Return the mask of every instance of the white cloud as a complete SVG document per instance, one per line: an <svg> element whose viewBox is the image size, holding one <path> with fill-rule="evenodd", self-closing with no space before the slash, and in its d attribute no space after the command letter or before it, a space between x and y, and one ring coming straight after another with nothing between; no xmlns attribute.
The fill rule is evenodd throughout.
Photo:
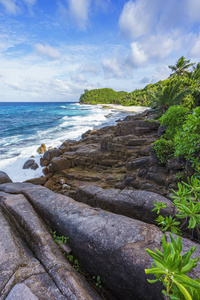
<svg viewBox="0 0 200 300"><path fill-rule="evenodd" d="M113 58L109 59L104 59L102 62L102 67L106 78L113 78L111 77L119 78L123 77L123 73L121 69L119 61L118 62L117 58Z"/></svg>
<svg viewBox="0 0 200 300"><path fill-rule="evenodd" d="M92 75L97 75L99 74L101 70L100 71L100 66L98 64L92 63L88 63L84 64L82 67L81 65L80 72L84 73L88 73Z"/></svg>
<svg viewBox="0 0 200 300"><path fill-rule="evenodd" d="M9 87L16 90L24 90L24 89L18 82L14 82L6 81L4 83Z"/></svg>
<svg viewBox="0 0 200 300"><path fill-rule="evenodd" d="M61 56L60 52L56 49L47 44L43 45L43 44L38 43L34 45L34 49L37 54L42 56L46 56L53 59L57 59L61 57Z"/></svg>
<svg viewBox="0 0 200 300"><path fill-rule="evenodd" d="M71 76L70 77L73 82L82 83L86 83L87 81L87 80L83 75L79 73L80 74L71 74Z"/></svg>
<svg viewBox="0 0 200 300"><path fill-rule="evenodd" d="M72 20L76 22L77 25L80 30L86 30L88 20L89 10L91 4L91 0L68 0L69 4L69 13Z"/></svg>
<svg viewBox="0 0 200 300"><path fill-rule="evenodd" d="M135 42L131 43L131 52L126 59L127 64L129 64L133 66L134 67L138 67L146 63L147 61L147 56L139 43Z"/></svg>
<svg viewBox="0 0 200 300"><path fill-rule="evenodd" d="M35 4L37 0L23 0L19 1L15 0L0 0L0 3L4 8L7 13L11 15L17 15L21 13L22 13L23 4L25 4L30 10L34 4Z"/></svg>
<svg viewBox="0 0 200 300"><path fill-rule="evenodd" d="M176 34L162 34L152 35L148 37L145 38L141 41L142 47L149 58L160 59L162 59L168 56L174 51L176 51L180 49L182 40L181 41L181 37L179 37L179 33L174 33Z"/></svg>
<svg viewBox="0 0 200 300"><path fill-rule="evenodd" d="M16 0L0 0L0 5L1 3L8 14L17 15L20 11L20 10L16 3Z"/></svg>
<svg viewBox="0 0 200 300"><path fill-rule="evenodd" d="M126 38L132 39L132 40L137 38L145 34L149 33L152 27L155 20L155 12L153 9L151 1L145 0L138 0L134 1L134 2L131 0L126 3L125 4L122 12L119 19L119 26L120 34Z"/></svg>
<svg viewBox="0 0 200 300"><path fill-rule="evenodd" d="M154 74L150 77L152 77L151 79L151 83L155 83L159 81L159 80L163 80L169 77L171 71L170 70L167 65L161 65L156 67L154 72L151 73Z"/></svg>

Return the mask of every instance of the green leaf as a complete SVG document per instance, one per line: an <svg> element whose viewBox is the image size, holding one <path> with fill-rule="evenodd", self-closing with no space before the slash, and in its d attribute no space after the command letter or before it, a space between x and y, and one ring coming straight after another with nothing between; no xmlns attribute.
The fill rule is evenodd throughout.
<svg viewBox="0 0 200 300"><path fill-rule="evenodd" d="M192 287L200 289L200 283L196 281L185 275L176 275L176 279L180 282L183 282L185 284L192 286Z"/></svg>
<svg viewBox="0 0 200 300"><path fill-rule="evenodd" d="M152 284L152 283L156 283L158 280L159 279L155 279L153 280L147 279L148 282Z"/></svg>
<svg viewBox="0 0 200 300"><path fill-rule="evenodd" d="M173 281L179 289L184 296L186 300L195 300L191 298L191 296L187 290L184 286L174 279L173 280Z"/></svg>
<svg viewBox="0 0 200 300"><path fill-rule="evenodd" d="M159 268L154 268L150 269L145 269L145 273L148 274L166 274L166 270L163 270Z"/></svg>
<svg viewBox="0 0 200 300"><path fill-rule="evenodd" d="M196 225L196 221L194 217L195 216L190 216L188 228L194 228Z"/></svg>

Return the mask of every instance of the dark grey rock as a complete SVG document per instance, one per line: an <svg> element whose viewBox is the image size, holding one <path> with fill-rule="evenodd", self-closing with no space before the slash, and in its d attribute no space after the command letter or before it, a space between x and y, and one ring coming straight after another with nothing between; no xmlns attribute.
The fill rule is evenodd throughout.
<svg viewBox="0 0 200 300"><path fill-rule="evenodd" d="M168 162L167 163L167 167L169 170L176 171L183 170L184 166L183 162L181 162L179 158L170 158Z"/></svg>
<svg viewBox="0 0 200 300"><path fill-rule="evenodd" d="M30 168L34 170L36 170L38 167L39 169L39 167L37 163L34 163Z"/></svg>
<svg viewBox="0 0 200 300"><path fill-rule="evenodd" d="M152 172L148 172L146 176L146 180L147 179L154 182L159 185L164 185L164 187L167 182L167 174L163 172L164 173L160 172L156 173Z"/></svg>
<svg viewBox="0 0 200 300"><path fill-rule="evenodd" d="M92 208L87 205L77 202L67 197L56 194L45 188L21 183L23 184L4 184L0 186L0 189L11 193L22 193L28 198L30 202L40 214L49 224L55 230L61 235L69 236L69 244L72 249L73 253L90 274L99 275L104 285L108 287L115 295L117 299L130 300L158 300L162 299L161 288L160 284L151 285L147 281L147 276L144 272L144 268L149 268L152 260L145 250L147 247L153 250L156 248L160 249L160 242L162 237L162 233L156 226L148 224L122 216L101 210ZM55 268L52 268L51 276L59 274ZM45 256L44 252L39 254L41 258ZM34 240L34 244L39 242L39 240ZM34 227L34 223L29 225Z"/></svg>
<svg viewBox="0 0 200 300"><path fill-rule="evenodd" d="M158 131L157 135L158 133L158 137L159 137L164 134L165 134L167 126L165 125L161 125L160 127L159 125Z"/></svg>
<svg viewBox="0 0 200 300"><path fill-rule="evenodd" d="M57 246L43 221L39 217L31 205L22 194L13 195L0 192L0 206L7 218L0 212L0 222L2 233L0 237L0 251L1 255L0 268L2 270L0 280L0 290L6 295L11 289L11 295L13 294L12 287L15 282L16 284L14 290L19 292L23 287L22 295L26 293L26 287L17 285L22 282L31 289L32 293L39 299L78 299L82 300L89 299L101 299L90 287L80 274L76 272L70 264L64 257ZM16 233L6 219L11 221L15 228L20 234L20 236ZM23 184L21 186L29 187L34 185L28 184ZM43 277L37 278L38 275ZM24 241L19 237L23 237ZM33 257L33 252L36 258ZM31 299L34 299L32 294Z"/></svg>
<svg viewBox="0 0 200 300"><path fill-rule="evenodd" d="M158 194L152 192L142 191L134 191L126 189L122 191L118 189L106 189L96 188L96 190L94 186L88 186L85 188L79 189L76 194L76 200L82 202L92 205L92 206L111 211L115 213L123 215L149 223L154 223L157 216L156 212L152 212L152 210L155 206L154 207L154 203L157 199L160 202L168 204L166 210L161 210L161 215L166 216L174 214L174 207L171 201L164 197ZM137 184L140 186L140 183Z"/></svg>
<svg viewBox="0 0 200 300"><path fill-rule="evenodd" d="M10 179L10 178L5 172L1 171L0 172L0 184L11 182L13 181Z"/></svg>
<svg viewBox="0 0 200 300"><path fill-rule="evenodd" d="M149 165L149 161L150 161L149 157L145 157L143 158L139 158L131 162L128 162L127 165L127 169L130 170L135 170L139 168L147 168Z"/></svg>
<svg viewBox="0 0 200 300"><path fill-rule="evenodd" d="M35 163L35 160L34 159L30 159L26 161L23 166L23 169L28 169L32 167Z"/></svg>

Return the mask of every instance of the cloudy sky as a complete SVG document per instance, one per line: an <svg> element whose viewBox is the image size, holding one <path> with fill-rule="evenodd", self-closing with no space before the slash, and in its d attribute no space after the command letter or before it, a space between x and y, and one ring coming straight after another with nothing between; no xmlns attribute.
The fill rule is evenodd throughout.
<svg viewBox="0 0 200 300"><path fill-rule="evenodd" d="M182 55L196 63L200 61L200 0L68 0L0 0L0 101L78 101L81 93L86 89L108 87L117 90L124 90L129 92L168 77L170 73L168 66L174 64Z"/></svg>

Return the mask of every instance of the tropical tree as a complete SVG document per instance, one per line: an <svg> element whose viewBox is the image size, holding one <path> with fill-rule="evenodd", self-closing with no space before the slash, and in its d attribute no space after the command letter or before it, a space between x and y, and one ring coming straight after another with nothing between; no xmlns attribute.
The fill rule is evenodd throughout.
<svg viewBox="0 0 200 300"><path fill-rule="evenodd" d="M161 89L161 90L154 94L152 94L152 96L154 99L156 103L156 105L162 110L163 114L171 105L180 104L182 99L187 95L192 92L191 86L185 89L184 88L183 86L184 84L183 80L178 80L178 81L174 79L169 79Z"/></svg>
<svg viewBox="0 0 200 300"><path fill-rule="evenodd" d="M190 60L186 60L184 56L183 56L180 58L179 59L174 66L170 65L171 66L167 66L174 72L171 74L170 73L170 77L174 77L176 75L180 76L185 74L189 73L188 68L194 65L194 63L190 63Z"/></svg>

